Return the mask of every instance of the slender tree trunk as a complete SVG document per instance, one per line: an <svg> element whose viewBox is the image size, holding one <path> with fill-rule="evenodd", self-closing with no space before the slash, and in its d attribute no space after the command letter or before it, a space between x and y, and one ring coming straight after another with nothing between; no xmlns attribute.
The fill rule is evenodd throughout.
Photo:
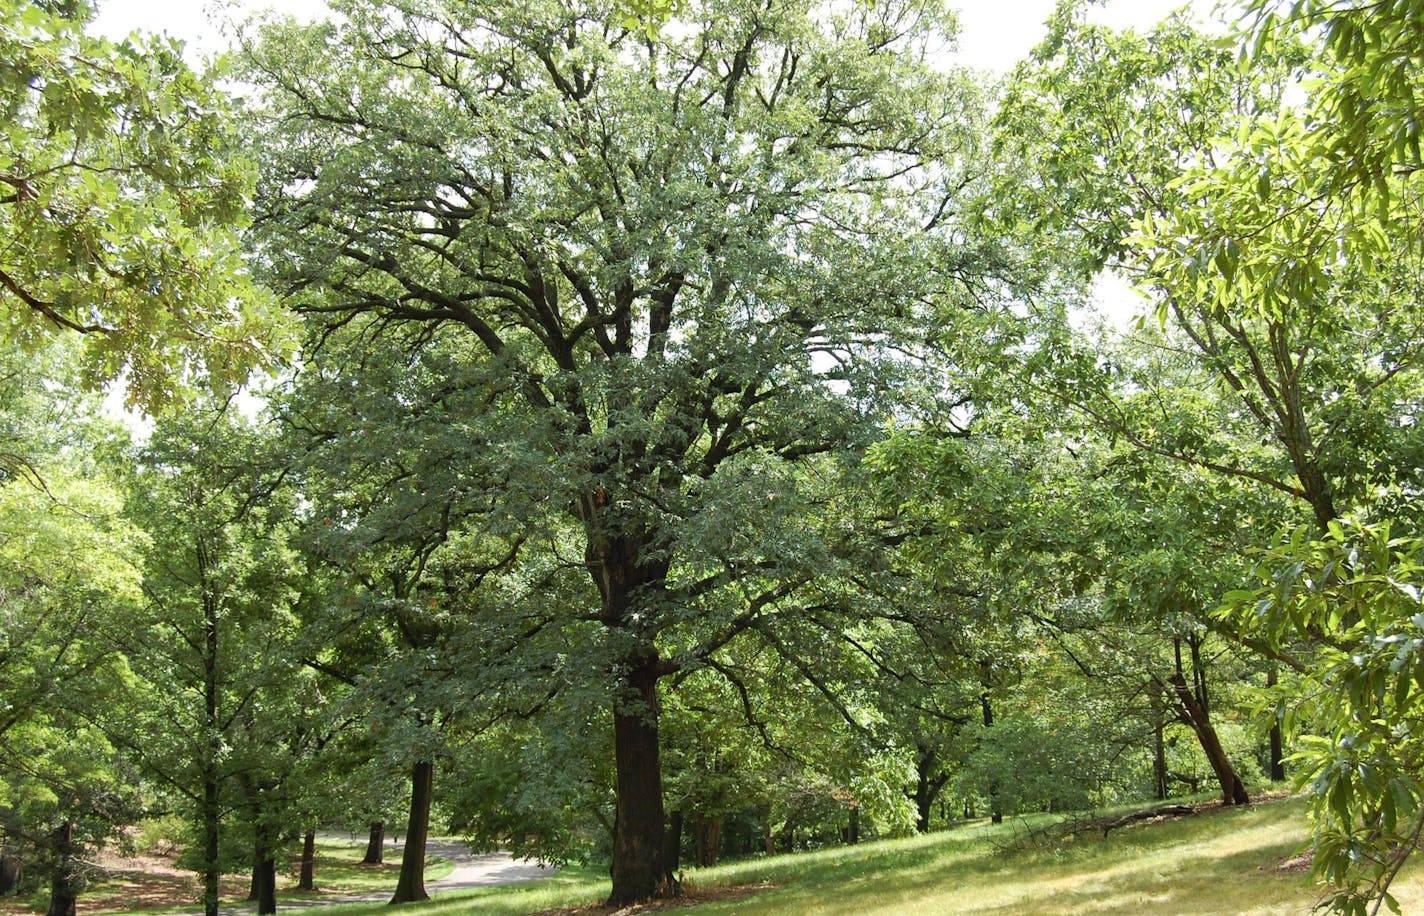
<svg viewBox="0 0 1424 916"><path fill-rule="evenodd" d="M772 819L773 813L770 805L768 805L765 811L763 826L764 835L763 835L765 851L767 855L775 854L776 848Z"/></svg>
<svg viewBox="0 0 1424 916"><path fill-rule="evenodd" d="M1003 817L999 793L998 779L990 782L989 790L991 809L991 823L996 824L1002 823ZM986 729L993 726L993 713L989 693L986 689L981 695L981 699L983 723Z"/></svg>
<svg viewBox="0 0 1424 916"><path fill-rule="evenodd" d="M370 865L379 865L383 863L385 825L383 821L372 821L369 826L369 835L368 844L361 864Z"/></svg>
<svg viewBox="0 0 1424 916"><path fill-rule="evenodd" d="M666 893L674 893L676 885L667 867L659 740L656 656L645 650L626 660L626 695L616 698L613 712L617 802L612 869L612 889L607 904L616 907L627 906Z"/></svg>
<svg viewBox="0 0 1424 916"><path fill-rule="evenodd" d="M67 821L49 836L54 859L54 866L51 878L51 896L46 916L76 916L77 907L78 880L76 859L77 853L73 839L74 824Z"/></svg>
<svg viewBox="0 0 1424 916"><path fill-rule="evenodd" d="M304 836L302 854L299 875L298 889L308 891L315 891L314 882L315 834L315 830L308 830Z"/></svg>
<svg viewBox="0 0 1424 916"><path fill-rule="evenodd" d="M428 836L430 808L433 788L433 762L415 762L412 771L412 792L405 847L403 853L401 870L395 894L390 902L395 904L421 901L429 899L424 884L425 853Z"/></svg>
<svg viewBox="0 0 1424 916"><path fill-rule="evenodd" d="M859 841L860 829L860 812L858 806L852 802L849 808L849 820L847 832L848 845L857 845Z"/></svg>
<svg viewBox="0 0 1424 916"><path fill-rule="evenodd" d="M1270 778L1274 781L1279 782L1285 779L1283 735L1279 720L1276 720L1270 730L1269 737L1269 766ZM1267 673L1267 687L1275 687L1278 682L1278 673L1277 668L1273 663Z"/></svg>
<svg viewBox="0 0 1424 916"><path fill-rule="evenodd" d="M1169 796L1169 773L1166 760L1164 734L1165 728L1160 704L1154 703L1154 778L1155 784L1154 791L1155 797L1159 800L1166 800Z"/></svg>
<svg viewBox="0 0 1424 916"><path fill-rule="evenodd" d="M202 815L203 846L202 861L203 900L205 916L217 916L219 905L220 810L219 784L209 765L203 788Z"/></svg>
<svg viewBox="0 0 1424 916"><path fill-rule="evenodd" d="M201 865L205 916L217 916L219 906L220 858L220 781L218 768L221 751L220 723L218 716L219 697L218 666L220 622L218 602L207 581L208 556L206 543L199 537L196 550L204 610L204 649L203 653L205 720L208 736L202 768L204 778L201 811L203 843Z"/></svg>
<svg viewBox="0 0 1424 916"><path fill-rule="evenodd" d="M1214 727L1207 720L1197 730L1198 739L1212 767L1222 791L1223 803L1227 805L1247 805L1251 801L1240 778L1221 745Z"/></svg>
<svg viewBox="0 0 1424 916"><path fill-rule="evenodd" d="M1200 701L1204 683L1199 671L1194 671L1194 683L1189 685L1183 672L1179 639L1176 643L1176 670L1170 679L1170 693L1181 721L1192 728L1204 753L1212 767L1222 792L1223 805L1249 805L1249 797L1239 776L1224 750L1206 708Z"/></svg>

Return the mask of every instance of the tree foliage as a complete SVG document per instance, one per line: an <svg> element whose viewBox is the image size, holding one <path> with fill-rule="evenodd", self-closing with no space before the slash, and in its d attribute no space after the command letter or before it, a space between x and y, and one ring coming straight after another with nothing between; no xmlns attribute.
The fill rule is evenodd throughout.
<svg viewBox="0 0 1424 916"><path fill-rule="evenodd" d="M116 43L84 33L84 18L23 0L5 0L0 7L0 104L4 124L0 161L0 336L32 350L53 333L67 330L85 334L86 379L90 386L126 377L132 403L153 408L172 398L181 384L196 375L215 385L234 386L278 351L270 302L247 278L235 232L246 222L251 170L235 153L234 112L209 75L196 74L181 61L179 46L167 39L134 37Z"/></svg>

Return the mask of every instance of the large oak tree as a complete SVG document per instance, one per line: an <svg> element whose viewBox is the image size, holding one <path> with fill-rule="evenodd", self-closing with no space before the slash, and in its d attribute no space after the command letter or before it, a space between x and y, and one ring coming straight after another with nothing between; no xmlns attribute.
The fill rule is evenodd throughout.
<svg viewBox="0 0 1424 916"><path fill-rule="evenodd" d="M855 448L875 430L889 384L910 370L924 302L952 276L968 282L978 268L958 232L957 194L974 176L979 96L965 80L929 66L927 56L947 42L952 22L933 2L890 2L844 6L734 0L692 4L655 34L627 22L617 7L585 2L338 4L342 24L272 26L248 50L249 76L261 85L258 251L264 273L293 307L333 327L364 313L380 325L463 331L480 361L500 370L519 426L484 445L509 460L511 493L542 486L575 533L591 585L589 607L568 609L567 622L594 632L601 655L586 666L612 707L617 789L612 902L636 901L668 888L658 732L659 682L741 639L759 637L775 648L778 612L823 556L795 524L795 463Z"/></svg>

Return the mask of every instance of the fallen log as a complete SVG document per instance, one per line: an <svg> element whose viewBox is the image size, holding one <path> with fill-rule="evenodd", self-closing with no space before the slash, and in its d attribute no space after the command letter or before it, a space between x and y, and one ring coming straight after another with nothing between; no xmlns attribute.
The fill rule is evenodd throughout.
<svg viewBox="0 0 1424 916"><path fill-rule="evenodd" d="M1178 817L1197 814L1197 809L1192 805L1174 804L1130 813L1109 821L1099 823L1105 839L1111 830L1141 821L1170 817Z"/></svg>

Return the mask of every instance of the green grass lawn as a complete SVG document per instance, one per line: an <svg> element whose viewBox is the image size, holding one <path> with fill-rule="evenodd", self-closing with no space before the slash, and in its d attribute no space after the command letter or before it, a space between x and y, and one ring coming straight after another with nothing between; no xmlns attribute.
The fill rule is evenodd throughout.
<svg viewBox="0 0 1424 916"><path fill-rule="evenodd" d="M1320 896L1303 866L1281 867L1300 852L1309 832L1302 800L1281 800L1238 811L1211 809L1190 818L1117 829L1105 840L1098 834L1084 835L1054 849L1002 852L1001 848L1024 823L978 823L929 835L815 852L747 861L685 873L694 893L713 898L698 906L698 913L775 914L1084 914L1308 914ZM452 895L426 905L401 907L401 916L511 916L595 903L607 894L606 871L574 867L532 884ZM1424 867L1408 868L1394 887L1405 912L1424 912ZM765 887L718 900L719 889L741 885ZM369 905L332 908L331 915L375 912Z"/></svg>

